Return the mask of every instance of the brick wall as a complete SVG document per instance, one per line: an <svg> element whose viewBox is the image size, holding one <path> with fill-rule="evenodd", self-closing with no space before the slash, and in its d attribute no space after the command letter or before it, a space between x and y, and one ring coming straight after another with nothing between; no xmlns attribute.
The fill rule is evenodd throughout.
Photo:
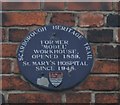
<svg viewBox="0 0 120 105"><path fill-rule="evenodd" d="M3 2L2 5L3 12L2 15L2 25L3 25L0 29L2 32L2 36L0 40L1 41L0 46L2 46L2 55L0 55L0 61L2 61L2 86L3 94L6 103L119 103L120 97L120 77L119 79L120 69L120 31L118 22L120 17L119 12L118 3L106 2L91 2L87 3L83 2L75 3L76 2L68 3L61 2L59 3L55 3L48 2L44 3L34 2L23 2L17 3L7 2ZM85 81L79 85L69 90L61 92L52 92L36 88L26 81L20 73L17 63L16 56L16 51L20 43L27 34L31 31L35 29L44 25L48 25L49 24L56 24L70 26L74 28L79 31L82 31L90 43L92 47L94 54L95 61L94 66L91 73ZM0 82L1 84L1 79Z"/></svg>

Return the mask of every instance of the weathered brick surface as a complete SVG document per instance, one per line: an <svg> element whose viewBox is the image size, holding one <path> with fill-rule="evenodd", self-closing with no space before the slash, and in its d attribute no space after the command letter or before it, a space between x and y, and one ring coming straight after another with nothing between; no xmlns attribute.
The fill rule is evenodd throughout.
<svg viewBox="0 0 120 105"><path fill-rule="evenodd" d="M116 61L106 60L97 60L99 61L95 61L95 62L92 73L109 73L107 74L112 73L117 73L115 74L120 73L119 69L120 67L119 63L120 65L120 61Z"/></svg>
<svg viewBox="0 0 120 105"><path fill-rule="evenodd" d="M93 56L94 57L96 57L97 51L96 53L97 47L95 45L91 45Z"/></svg>
<svg viewBox="0 0 120 105"><path fill-rule="evenodd" d="M89 93L67 93L66 96L66 103L90 103L91 98L91 94Z"/></svg>
<svg viewBox="0 0 120 105"><path fill-rule="evenodd" d="M115 8L114 6L116 12L117 10L119 13L120 9L120 0L119 2L115 2L114 4Z"/></svg>
<svg viewBox="0 0 120 105"><path fill-rule="evenodd" d="M13 60L13 68L12 72L16 74L19 74L20 72L18 65L18 64L17 60Z"/></svg>
<svg viewBox="0 0 120 105"><path fill-rule="evenodd" d="M26 94L9 94L8 101L10 103L60 103L61 101L61 95L56 93L52 94L48 93L50 94L44 93L34 93L30 94L24 93Z"/></svg>
<svg viewBox="0 0 120 105"><path fill-rule="evenodd" d="M44 5L44 9L42 10L51 10L55 11L60 10L64 10L64 2L45 2Z"/></svg>
<svg viewBox="0 0 120 105"><path fill-rule="evenodd" d="M2 23L3 21L3 26L19 26L34 25L45 25L46 13L42 12L8 12L10 13L4 12L2 16L3 19Z"/></svg>
<svg viewBox="0 0 120 105"><path fill-rule="evenodd" d="M0 28L0 35L1 33L0 38L0 42L4 42L6 39L5 29Z"/></svg>
<svg viewBox="0 0 120 105"><path fill-rule="evenodd" d="M26 37L29 31L26 29L10 29L9 32L9 41L16 42L21 42L25 37L25 35Z"/></svg>
<svg viewBox="0 0 120 105"><path fill-rule="evenodd" d="M96 103L110 103L111 104L115 103L119 104L119 94L115 93L111 93L107 94L103 93L101 94L96 94Z"/></svg>
<svg viewBox="0 0 120 105"><path fill-rule="evenodd" d="M106 42L104 43L111 42L113 41L113 30L105 29L101 30L88 30L87 35L87 39L91 42L98 43L99 42L103 43Z"/></svg>
<svg viewBox="0 0 120 105"><path fill-rule="evenodd" d="M116 14L109 14L107 18L107 26L110 27L120 27L120 23L119 25L120 21L120 15Z"/></svg>
<svg viewBox="0 0 120 105"><path fill-rule="evenodd" d="M77 2L73 2L74 1L72 0L73 1L68 3L68 10L111 10L112 8L112 3L111 3L103 2L105 3L99 2L79 2L81 3Z"/></svg>
<svg viewBox="0 0 120 105"><path fill-rule="evenodd" d="M20 78L22 77L16 76L3 76L2 79L3 80L2 83L2 90L25 90L23 91L27 90L26 91L30 90L34 90L34 88L28 83L22 79Z"/></svg>
<svg viewBox="0 0 120 105"><path fill-rule="evenodd" d="M51 22L52 24L56 24L70 26L74 26L75 25L75 21L74 14L68 13L54 13L52 17ZM68 18L69 18L69 19L68 20Z"/></svg>
<svg viewBox="0 0 120 105"><path fill-rule="evenodd" d="M103 46L99 46L97 47L98 57L100 58L104 58L115 59L120 58L120 54L119 56L120 52L120 46L118 45L113 46L115 45L111 46L113 45L105 45Z"/></svg>
<svg viewBox="0 0 120 105"><path fill-rule="evenodd" d="M2 72L3 74L7 74L11 73L11 64L13 62L9 59L0 59L0 62L2 62Z"/></svg>
<svg viewBox="0 0 120 105"><path fill-rule="evenodd" d="M5 10L35 10L40 9L40 3L38 2L3 2L2 5L2 9Z"/></svg>
<svg viewBox="0 0 120 105"><path fill-rule="evenodd" d="M0 44L1 47L2 45L2 57L16 57L16 52L18 45L19 44ZM0 56L1 56L1 55L0 54Z"/></svg>
<svg viewBox="0 0 120 105"><path fill-rule="evenodd" d="M0 29L0 33L3 32L0 36L0 42L3 41L3 43L0 43L0 47L2 47L2 55L0 52L0 66L2 65L0 72L0 89L3 89L3 94L5 97L5 101L9 103L68 103L81 103L81 105L84 103L89 103L96 102L96 104L101 103L118 103L120 99L120 94L116 94L120 91L120 80L119 76L120 72L120 50L119 52L120 46L119 44L120 40L120 35L119 22L118 18L120 17L118 13L119 8L118 6L120 3L104 2L75 2L72 0L68 0L73 2L70 2L65 3L63 2L51 2L47 0L49 2L40 2L36 0L33 2L18 2L20 3L14 2L4 2L2 7L3 7L4 12L2 12L2 22L3 26ZM24 38L30 31L47 24L55 24L68 26L73 27L78 30L83 32L84 35L90 43L94 56L94 65L92 69L91 74L82 82L73 88L60 92L56 92L52 91L50 92L46 90L36 88L32 85L25 79L23 78L18 66L16 56L17 50L20 43ZM118 35L116 30L118 29ZM3 76L1 79L1 74ZM119 95L119 100L118 98Z"/></svg>
<svg viewBox="0 0 120 105"><path fill-rule="evenodd" d="M82 27L98 27L103 26L104 22L104 18L103 14L89 13L83 13L79 15L79 26Z"/></svg>
<svg viewBox="0 0 120 105"><path fill-rule="evenodd" d="M108 91L112 91L119 90L119 77L111 77L97 76L89 76L86 80L85 82L84 82L80 85L74 88L73 90L88 90L101 91L101 90L106 91L104 90Z"/></svg>

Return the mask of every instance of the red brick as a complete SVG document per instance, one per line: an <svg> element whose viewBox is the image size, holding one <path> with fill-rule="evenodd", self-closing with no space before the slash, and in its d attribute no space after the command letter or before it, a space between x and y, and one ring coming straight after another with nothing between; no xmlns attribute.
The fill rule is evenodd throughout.
<svg viewBox="0 0 120 105"><path fill-rule="evenodd" d="M120 57L119 53L120 53L119 51L120 47L119 45L114 45L116 46L112 45L106 45L102 46L97 46L97 50L98 54L97 57L100 58L104 58L115 59L119 59Z"/></svg>
<svg viewBox="0 0 120 105"><path fill-rule="evenodd" d="M0 42L4 42L6 39L5 29L0 28L0 35L1 33L0 38Z"/></svg>
<svg viewBox="0 0 120 105"><path fill-rule="evenodd" d="M12 72L17 74L21 73L20 72L18 65L17 60L14 60L13 63L13 68Z"/></svg>
<svg viewBox="0 0 120 105"><path fill-rule="evenodd" d="M2 79L2 90L27 90L25 91L29 90L33 90L36 88L34 88L27 82L26 82L18 76L3 76Z"/></svg>
<svg viewBox="0 0 120 105"><path fill-rule="evenodd" d="M80 20L79 25L81 27L98 27L103 26L104 22L104 18L103 14L93 13L83 13L79 15L79 22Z"/></svg>
<svg viewBox="0 0 120 105"><path fill-rule="evenodd" d="M103 29L101 30L97 29L99 30L95 29L91 29L93 30L88 30L87 33L87 38L89 42L96 43L106 43L114 41L113 40L113 30L109 29Z"/></svg>
<svg viewBox="0 0 120 105"><path fill-rule="evenodd" d="M38 2L3 2L2 5L2 9L5 10L31 10L40 9L40 3Z"/></svg>
<svg viewBox="0 0 120 105"><path fill-rule="evenodd" d="M66 102L69 103L90 103L91 99L91 94L89 93L67 93L66 96Z"/></svg>
<svg viewBox="0 0 120 105"><path fill-rule="evenodd" d="M26 37L29 31L26 29L10 29L9 32L9 40L13 42L21 42L25 37L25 35Z"/></svg>
<svg viewBox="0 0 120 105"><path fill-rule="evenodd" d="M91 45L92 50L94 58L95 56L96 58L96 52L97 54L96 49L97 49L95 45Z"/></svg>
<svg viewBox="0 0 120 105"><path fill-rule="evenodd" d="M61 95L60 95L57 93L52 94L46 93L38 93L34 94L36 93L30 93L32 94L28 93L24 94L26 93L22 94L9 94L8 101L10 103L60 103L61 101Z"/></svg>
<svg viewBox="0 0 120 105"><path fill-rule="evenodd" d="M45 25L46 13L42 12L8 12L10 13L5 12L2 16L3 20L2 23L3 21L3 26L25 26L28 25L26 26L31 25Z"/></svg>
<svg viewBox="0 0 120 105"><path fill-rule="evenodd" d="M93 68L93 71L91 72L96 73L119 73L120 71L119 72L120 64L119 66L120 62L120 61L116 61L102 60L98 60L97 62L96 60Z"/></svg>
<svg viewBox="0 0 120 105"><path fill-rule="evenodd" d="M74 14L68 13L54 13L52 17L51 22L52 24L56 24L70 26L74 26L75 25L75 21Z"/></svg>
<svg viewBox="0 0 120 105"><path fill-rule="evenodd" d="M114 2L115 9L116 11L120 11L120 1L118 2Z"/></svg>
<svg viewBox="0 0 120 105"><path fill-rule="evenodd" d="M111 103L109 104L115 103L119 103L119 94L115 93L110 93L104 94L106 93L99 93L101 94L96 94L95 99L96 99L96 103Z"/></svg>
<svg viewBox="0 0 120 105"><path fill-rule="evenodd" d="M94 91L99 90L97 91L105 90L103 91L107 90L105 91L109 90L107 91L113 90L111 91L119 90L119 78L117 77L112 77L108 76L110 77L98 76L89 76L85 82L84 80L83 84L82 82L80 86L78 86L74 89L72 90L96 90Z"/></svg>
<svg viewBox="0 0 120 105"><path fill-rule="evenodd" d="M5 74L11 73L11 60L7 59L1 59L0 62L2 62L2 73Z"/></svg>
<svg viewBox="0 0 120 105"><path fill-rule="evenodd" d="M18 45L17 44L0 44L0 47L2 45L2 57L16 57L16 52ZM1 55L0 54L0 56L1 56Z"/></svg>
<svg viewBox="0 0 120 105"><path fill-rule="evenodd" d="M1 79L2 83L1 81L2 86L1 89L4 90L9 90L10 88L10 82L9 84L10 80L9 77L6 77L2 76L2 81Z"/></svg>
<svg viewBox="0 0 120 105"><path fill-rule="evenodd" d="M72 2L69 2L68 5L68 10L86 10L84 11L89 10L112 10L112 2L102 2L104 3L100 2L87 2L81 3L83 2L79 3L81 2L75 2L72 0Z"/></svg>
<svg viewBox="0 0 120 105"><path fill-rule="evenodd" d="M44 10L56 10L54 11L60 10L64 10L64 2L45 2L44 5Z"/></svg>

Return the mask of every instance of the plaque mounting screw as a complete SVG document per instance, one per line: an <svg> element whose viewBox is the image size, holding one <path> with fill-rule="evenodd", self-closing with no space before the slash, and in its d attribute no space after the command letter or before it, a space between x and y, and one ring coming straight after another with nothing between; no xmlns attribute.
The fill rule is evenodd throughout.
<svg viewBox="0 0 120 105"><path fill-rule="evenodd" d="M56 35L56 33L51 34L53 35L54 38Z"/></svg>
<svg viewBox="0 0 120 105"><path fill-rule="evenodd" d="M41 76L44 76L44 73L41 73Z"/></svg>
<svg viewBox="0 0 120 105"><path fill-rule="evenodd" d="M56 37L56 33L52 33L51 39L55 39Z"/></svg>

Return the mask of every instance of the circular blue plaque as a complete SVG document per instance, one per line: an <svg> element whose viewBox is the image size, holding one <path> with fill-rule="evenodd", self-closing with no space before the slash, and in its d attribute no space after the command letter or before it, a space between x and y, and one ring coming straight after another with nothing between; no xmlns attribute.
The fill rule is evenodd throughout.
<svg viewBox="0 0 120 105"><path fill-rule="evenodd" d="M93 65L93 56L90 45L89 44L86 39L83 35L77 31L69 27L57 25L49 25L47 26L41 27L29 33L27 37L23 40L18 49L17 55L18 63L21 73L25 78L35 86L39 88L42 88L50 90L62 90L70 88L82 82L89 74Z"/></svg>

